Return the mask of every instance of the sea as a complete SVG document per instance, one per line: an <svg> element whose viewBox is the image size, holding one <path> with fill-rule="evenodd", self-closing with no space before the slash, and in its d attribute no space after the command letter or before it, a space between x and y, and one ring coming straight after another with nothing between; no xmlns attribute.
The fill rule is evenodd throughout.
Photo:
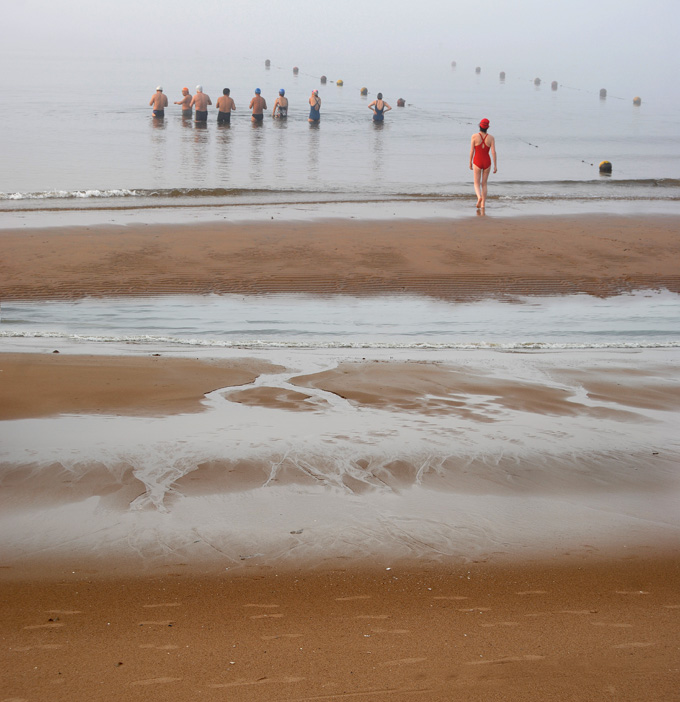
<svg viewBox="0 0 680 702"><path fill-rule="evenodd" d="M208 394L203 412L161 418L74 414L0 422L0 558L16 569L36 556L61 560L131 558L142 570L173 562L201 562L219 569L355 558L388 564L402 558L443 562L643 548L679 542L677 408L658 399L679 386L680 295L654 288L599 299L586 295L498 298L464 303L409 296L222 295L0 302L0 352L177 356L207 359L256 358L284 368L253 383L294 392L294 377L329 371L343 364L390 363L442 365L472 374L563 390L573 400L575 411L560 414L504 405L495 395L457 400L473 411L447 414L359 406L326 392L310 390L317 412L297 412L230 401L228 388ZM497 141L498 173L491 175L486 217L586 213L680 214L680 113L677 95L645 94L643 87L621 84L602 98L596 74L562 84L560 76L514 75L511 66L440 65L429 71L372 71L359 64L330 66L265 66L265 56L233 59L218 67L207 61L59 58L49 62L26 55L4 85L18 109L5 109L0 139L5 167L0 170L0 229L88 225L218 221L426 218L458 218L473 215L475 199L468 162L470 137L485 116ZM214 110L203 127L183 118L173 102L199 82L214 102L227 86L238 107L229 126L217 126ZM252 125L246 106L258 87L271 109L280 87L289 99L289 119ZM584 377L631 383L629 399L585 389ZM153 120L148 102L160 83L171 101L164 120ZM374 125L367 106L380 90L392 108L382 125ZM307 97L317 88L322 101L320 124L309 125ZM612 163L612 174L600 174L601 161Z"/></svg>

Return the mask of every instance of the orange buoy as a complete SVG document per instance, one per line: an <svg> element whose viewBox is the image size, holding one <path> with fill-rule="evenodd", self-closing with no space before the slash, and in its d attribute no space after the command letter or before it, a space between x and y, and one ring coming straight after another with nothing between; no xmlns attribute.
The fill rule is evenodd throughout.
<svg viewBox="0 0 680 702"><path fill-rule="evenodd" d="M344 84L343 79L342 81L341 79L336 81L336 85L341 86L345 85Z"/></svg>
<svg viewBox="0 0 680 702"><path fill-rule="evenodd" d="M641 102L641 98L636 96L633 100L633 104L637 106L640 106L642 101Z"/></svg>
<svg viewBox="0 0 680 702"><path fill-rule="evenodd" d="M368 93L368 89L366 87L362 87L360 90L360 94L365 97Z"/></svg>
<svg viewBox="0 0 680 702"><path fill-rule="evenodd" d="M608 161L602 161L599 165L599 172L605 174L611 174L612 172L612 164Z"/></svg>

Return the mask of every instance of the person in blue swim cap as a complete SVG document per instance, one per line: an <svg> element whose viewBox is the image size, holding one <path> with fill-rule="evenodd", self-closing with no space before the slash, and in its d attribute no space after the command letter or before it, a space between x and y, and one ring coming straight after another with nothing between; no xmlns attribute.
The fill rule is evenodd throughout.
<svg viewBox="0 0 680 702"><path fill-rule="evenodd" d="M275 118L283 119L287 118L288 106L288 100L285 96L285 89L279 89L279 95L275 102L272 116Z"/></svg>
<svg viewBox="0 0 680 702"><path fill-rule="evenodd" d="M263 114L267 107L265 99L261 96L261 92L260 88L255 88L255 95L250 102L249 107L252 111L251 122L260 123L263 121Z"/></svg>

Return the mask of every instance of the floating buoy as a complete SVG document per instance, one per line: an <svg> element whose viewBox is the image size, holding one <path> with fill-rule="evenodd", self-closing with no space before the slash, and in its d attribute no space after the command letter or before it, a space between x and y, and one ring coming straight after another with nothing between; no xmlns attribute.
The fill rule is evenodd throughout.
<svg viewBox="0 0 680 702"><path fill-rule="evenodd" d="M320 78L321 85L322 84L326 84L327 80L327 77L324 75L323 74Z"/></svg>
<svg viewBox="0 0 680 702"><path fill-rule="evenodd" d="M300 69L296 66L294 67L293 68L293 74L296 75L298 74L299 70Z"/></svg>
<svg viewBox="0 0 680 702"><path fill-rule="evenodd" d="M456 61L452 61L451 63L451 67L455 68L457 64L456 65Z"/></svg>
<svg viewBox="0 0 680 702"><path fill-rule="evenodd" d="M633 104L637 106L641 105L641 98L636 96L633 100Z"/></svg>
<svg viewBox="0 0 680 702"><path fill-rule="evenodd" d="M499 75L500 80L503 81L505 80L506 74L504 71L501 71Z"/></svg>
<svg viewBox="0 0 680 702"><path fill-rule="evenodd" d="M558 83L557 81L553 81L551 84L551 88L554 92L555 91L558 89Z"/></svg>
<svg viewBox="0 0 680 702"><path fill-rule="evenodd" d="M403 98L399 98L397 101L397 106L400 107L404 107L405 105L405 101Z"/></svg>
<svg viewBox="0 0 680 702"><path fill-rule="evenodd" d="M534 85L539 86L541 83L541 79L537 77L537 78L534 79Z"/></svg>
<svg viewBox="0 0 680 702"><path fill-rule="evenodd" d="M271 62L268 58L265 62L265 66L268 68L270 67L271 63Z"/></svg>
<svg viewBox="0 0 680 702"><path fill-rule="evenodd" d="M481 67L476 67L475 71L477 75L481 73Z"/></svg>
<svg viewBox="0 0 680 702"><path fill-rule="evenodd" d="M607 90L603 88L601 90L600 88L599 95L601 99L602 97L602 99L607 97Z"/></svg>
<svg viewBox="0 0 680 702"><path fill-rule="evenodd" d="M611 174L612 172L612 164L608 161L602 161L599 165L599 172L605 174Z"/></svg>
<svg viewBox="0 0 680 702"><path fill-rule="evenodd" d="M366 87L362 87L360 90L360 94L365 97L368 93L368 89Z"/></svg>
<svg viewBox="0 0 680 702"><path fill-rule="evenodd" d="M345 85L344 84L342 79L336 81L336 85L341 86Z"/></svg>

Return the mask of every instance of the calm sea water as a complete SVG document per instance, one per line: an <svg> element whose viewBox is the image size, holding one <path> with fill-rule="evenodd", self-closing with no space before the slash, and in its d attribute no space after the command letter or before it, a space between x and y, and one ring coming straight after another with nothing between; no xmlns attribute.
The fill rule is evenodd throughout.
<svg viewBox="0 0 680 702"><path fill-rule="evenodd" d="M531 76L515 76L509 68L503 82L496 71L485 70L477 76L472 66L441 66L427 74L371 74L370 66L332 67L326 85L319 84L322 67L302 67L295 77L290 66L265 68L264 59L231 61L225 66L181 62L137 62L123 57L115 60L23 60L5 88L21 109L5 110L0 139L6 166L0 173L0 211L64 208L152 208L255 203L412 199L437 201L469 197L472 190L468 159L470 137L481 117L488 117L498 145L499 173L492 177L492 196L502 202L559 201L621 203L657 203L666 211L680 203L680 122L677 96L654 96L635 107L632 98L643 90L600 98L592 75L577 85L559 84L559 76L545 76L538 87ZM185 84L193 91L199 81L215 103L223 87L230 87L238 108L229 127L218 127L212 107L206 129L181 119L179 108L173 104ZM258 86L271 108L281 86L290 100L290 119L279 123L267 118L262 126L251 125L247 104ZM148 102L159 82L171 101L164 122L153 122ZM382 127L373 125L367 106L380 90L393 108ZM309 93L318 87L323 104L321 124L315 127L307 123ZM597 165L604 159L614 164L612 177L601 176ZM407 107L396 108L398 97L406 100ZM365 98L359 94L364 85L370 93ZM551 80L558 80L558 90L551 90Z"/></svg>
<svg viewBox="0 0 680 702"><path fill-rule="evenodd" d="M305 295L245 296L227 295L158 297L150 299L116 298L103 300L89 299L75 301L5 302L0 310L0 348L15 348L19 344L42 349L65 343L71 348L134 350L141 346L181 353L197 348L219 350L230 349L401 349L405 350L486 349L513 350L680 348L680 296L666 291L641 291L605 299L582 295L457 303L420 297L400 296L358 298L346 296L317 297Z"/></svg>

